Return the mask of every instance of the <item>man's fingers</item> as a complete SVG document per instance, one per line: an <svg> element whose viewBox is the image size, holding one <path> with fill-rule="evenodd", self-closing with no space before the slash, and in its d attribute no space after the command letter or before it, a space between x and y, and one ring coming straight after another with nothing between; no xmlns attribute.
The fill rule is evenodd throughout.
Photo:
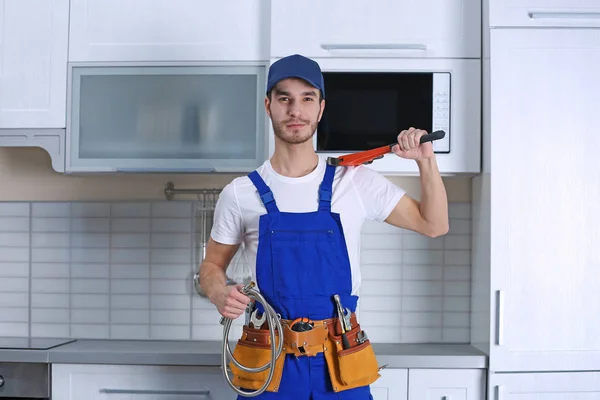
<svg viewBox="0 0 600 400"><path fill-rule="evenodd" d="M230 293L230 298L232 298L236 300L241 303L243 303L246 305L250 302L250 298L239 291L237 290L232 290Z"/></svg>

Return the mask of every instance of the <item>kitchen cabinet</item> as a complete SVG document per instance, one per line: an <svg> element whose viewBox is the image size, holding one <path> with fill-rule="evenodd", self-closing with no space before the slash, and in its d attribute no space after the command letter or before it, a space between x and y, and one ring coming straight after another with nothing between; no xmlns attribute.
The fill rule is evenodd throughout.
<svg viewBox="0 0 600 400"><path fill-rule="evenodd" d="M71 0L69 61L104 62L139 61L158 61L171 62L180 61L243 60L268 60L268 22L265 16L267 2L260 0L206 1L188 0Z"/></svg>
<svg viewBox="0 0 600 400"><path fill-rule="evenodd" d="M596 0L527 0L523 1L519 0L483 0L489 1L490 17L490 26L500 27L600 27L600 3Z"/></svg>
<svg viewBox="0 0 600 400"><path fill-rule="evenodd" d="M65 364L52 364L52 400L109 399L139 399L168 400L176 398L181 400L206 398L207 399L232 400L237 399L237 394L233 391L225 380L219 367L173 366L123 365Z"/></svg>
<svg viewBox="0 0 600 400"><path fill-rule="evenodd" d="M67 60L69 13L69 0L0 0L0 128L65 128L66 120ZM28 140L14 135L11 140L24 144ZM0 138L0 146L5 141Z"/></svg>
<svg viewBox="0 0 600 400"><path fill-rule="evenodd" d="M371 393L374 400L408 400L407 394L408 392L408 369L385 369L380 372L381 377L371 385Z"/></svg>
<svg viewBox="0 0 600 400"><path fill-rule="evenodd" d="M482 174L473 180L473 344L489 352L491 372L593 370L600 369L600 293L597 287L600 280L600 248L597 241L600 236L600 171L597 151L600 141L594 116L600 109L600 80L595 79L600 63L600 29L549 29L491 29L490 60L484 75L489 79L489 90L484 89L484 158L488 159Z"/></svg>
<svg viewBox="0 0 600 400"><path fill-rule="evenodd" d="M491 374L488 397L489 400L520 400L524 399L547 400L592 400L600 398L600 372L562 372L560 373L499 374Z"/></svg>
<svg viewBox="0 0 600 400"><path fill-rule="evenodd" d="M423 399L434 400L485 400L486 396L486 371L475 369L458 369L454 370L438 369L410 369L408 379L408 400L419 400Z"/></svg>
<svg viewBox="0 0 600 400"><path fill-rule="evenodd" d="M481 43L481 0L436 0L410 1L376 0L367 2L359 0L335 0L329 1L306 0L297 2L273 1L271 5L271 58L279 58L296 52L309 57L363 57L378 56L432 58L479 58Z"/></svg>
<svg viewBox="0 0 600 400"><path fill-rule="evenodd" d="M70 71L72 91L69 95L70 118L67 127L66 173L87 172L251 172L265 161L266 116L263 105L266 66L241 65L166 66L162 65L93 67L72 65Z"/></svg>

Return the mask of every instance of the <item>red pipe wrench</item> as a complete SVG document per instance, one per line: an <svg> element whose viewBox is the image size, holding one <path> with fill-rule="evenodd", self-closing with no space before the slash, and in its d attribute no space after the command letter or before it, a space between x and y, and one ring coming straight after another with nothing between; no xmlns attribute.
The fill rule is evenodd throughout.
<svg viewBox="0 0 600 400"><path fill-rule="evenodd" d="M394 143L389 145L388 145L360 152L353 153L338 157L328 157L326 162L330 165L339 166L355 166L363 164L370 164L376 159L382 158L386 154L390 152L393 146L398 143ZM422 136L420 139L420 144L427 142L442 139L445 137L445 131L439 130Z"/></svg>

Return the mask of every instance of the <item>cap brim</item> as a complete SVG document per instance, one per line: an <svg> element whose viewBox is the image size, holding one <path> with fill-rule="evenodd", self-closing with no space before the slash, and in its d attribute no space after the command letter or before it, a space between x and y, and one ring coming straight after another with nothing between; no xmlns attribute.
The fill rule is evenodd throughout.
<svg viewBox="0 0 600 400"><path fill-rule="evenodd" d="M316 83L309 79L303 76L295 74L288 74L290 75L285 75L281 77L280 77L275 81L270 84L267 88L267 92L271 90L276 84L282 80L290 78L296 78L304 80L306 82L315 88L321 91L323 90L316 84Z"/></svg>

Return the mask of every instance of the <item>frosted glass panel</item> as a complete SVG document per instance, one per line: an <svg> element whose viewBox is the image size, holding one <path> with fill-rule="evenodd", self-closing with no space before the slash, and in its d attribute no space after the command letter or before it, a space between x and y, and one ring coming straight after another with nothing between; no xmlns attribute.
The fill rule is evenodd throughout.
<svg viewBox="0 0 600 400"><path fill-rule="evenodd" d="M70 131L71 165L77 167L110 167L116 169L187 169L248 170L256 167L263 161L264 135L264 112L262 100L264 96L264 68L253 67L74 67L73 72L73 101Z"/></svg>

